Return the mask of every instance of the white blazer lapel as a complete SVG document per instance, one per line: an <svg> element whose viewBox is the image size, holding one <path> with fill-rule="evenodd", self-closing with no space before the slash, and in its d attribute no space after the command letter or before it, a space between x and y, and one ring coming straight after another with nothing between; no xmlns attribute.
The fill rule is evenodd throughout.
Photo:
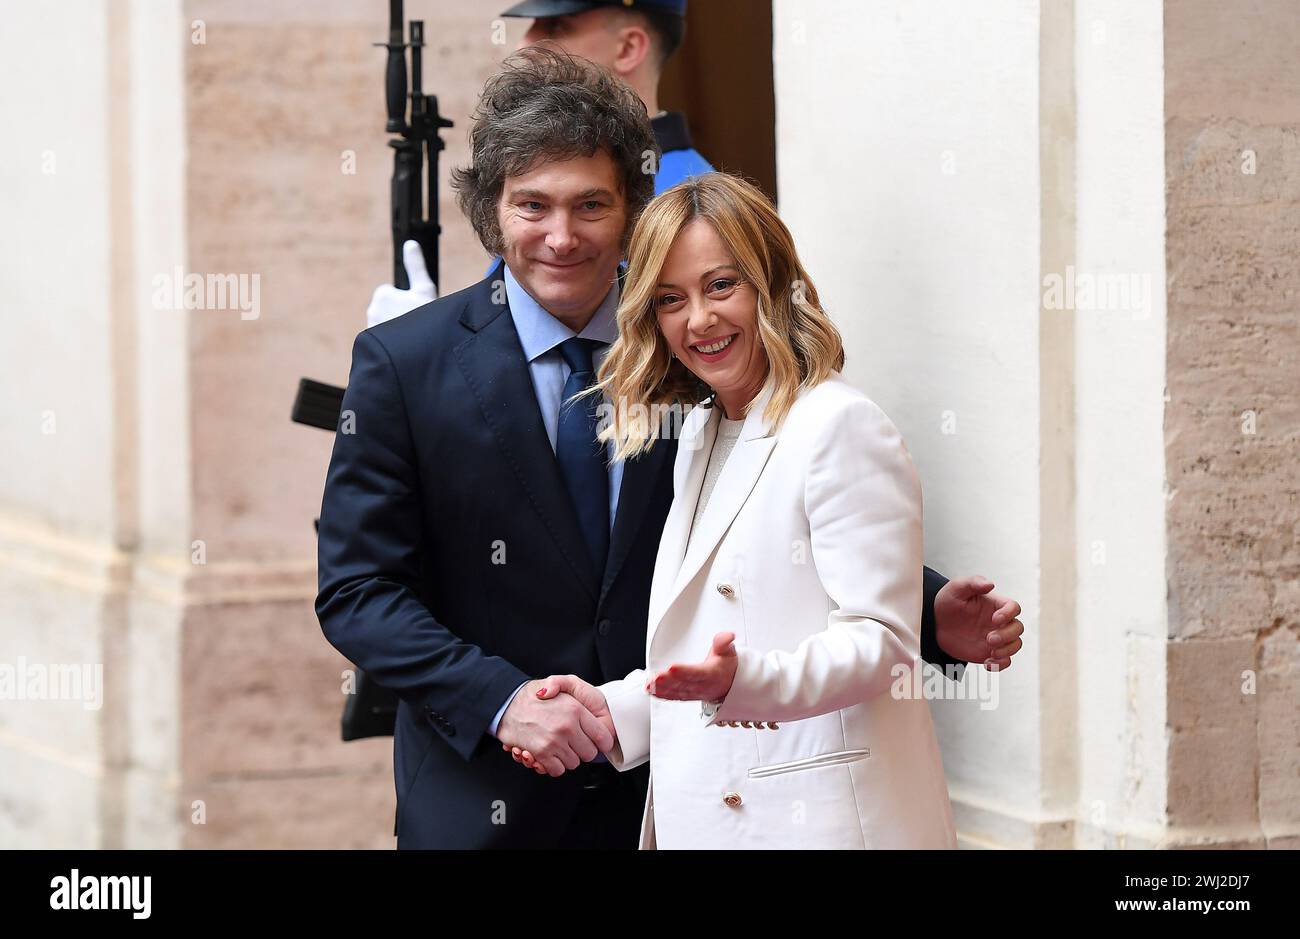
<svg viewBox="0 0 1300 939"><path fill-rule="evenodd" d="M719 426L718 409L696 407L683 424L678 444L678 456L674 471L674 497L660 539L648 608L648 623L650 632L666 610L671 588L683 561L695 506L700 493L709 455ZM684 460L683 454L689 454L689 461Z"/></svg>
<svg viewBox="0 0 1300 939"><path fill-rule="evenodd" d="M777 434L771 431L762 415L773 390L769 383L749 410L739 437L723 468L704 511L692 530L692 524L710 454L720 421L720 405L711 408L707 423L702 426L683 486L677 491L661 542L654 580L655 594L651 597L648 642L667 611L712 554L758 482L777 441ZM680 445L689 443L684 435ZM668 564L660 571L659 563Z"/></svg>

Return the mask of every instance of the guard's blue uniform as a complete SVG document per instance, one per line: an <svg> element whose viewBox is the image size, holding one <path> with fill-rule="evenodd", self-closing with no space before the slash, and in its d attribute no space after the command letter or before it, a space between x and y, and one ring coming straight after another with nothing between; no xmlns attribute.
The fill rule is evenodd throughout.
<svg viewBox="0 0 1300 939"><path fill-rule="evenodd" d="M651 123L662 154L655 180L655 196L690 177L715 170L712 166L693 146L684 116L677 112L668 112L652 119Z"/></svg>
<svg viewBox="0 0 1300 939"><path fill-rule="evenodd" d="M655 182L655 196L690 177L714 171L714 169L698 151L691 149L672 151L663 155Z"/></svg>

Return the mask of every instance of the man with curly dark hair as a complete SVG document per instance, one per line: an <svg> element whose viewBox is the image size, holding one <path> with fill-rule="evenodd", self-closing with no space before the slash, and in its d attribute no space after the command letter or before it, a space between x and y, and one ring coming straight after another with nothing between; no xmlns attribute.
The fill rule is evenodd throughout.
<svg viewBox="0 0 1300 939"><path fill-rule="evenodd" d="M553 315L562 315L532 289L558 279L564 291L576 294L580 306L610 287L613 269L607 256L590 265L565 267L563 277L547 278L549 268L536 262L526 237L514 239L508 247L503 237L503 225L523 234L552 233L544 226L522 224L537 219L533 198L538 174L571 176L580 190L592 189L592 204L576 216L575 233L590 229L592 222L617 229L614 250L622 256L632 221L654 194L654 173L659 153L641 101L630 88L606 70L548 46L534 46L513 55L486 84L473 117L470 166L453 170L452 183L463 211L489 254L506 257L509 269Z"/></svg>

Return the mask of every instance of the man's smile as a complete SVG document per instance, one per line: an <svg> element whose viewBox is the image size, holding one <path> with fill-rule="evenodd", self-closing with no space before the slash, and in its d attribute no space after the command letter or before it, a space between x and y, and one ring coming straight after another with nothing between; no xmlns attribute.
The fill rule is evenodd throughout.
<svg viewBox="0 0 1300 939"><path fill-rule="evenodd" d="M588 258L576 261L561 262L538 260L537 263L549 268L560 270L570 269L587 263Z"/></svg>

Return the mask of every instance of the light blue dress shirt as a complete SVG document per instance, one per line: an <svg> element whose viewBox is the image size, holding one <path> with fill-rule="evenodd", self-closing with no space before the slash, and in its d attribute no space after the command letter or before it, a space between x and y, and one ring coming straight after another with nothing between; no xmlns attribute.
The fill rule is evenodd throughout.
<svg viewBox="0 0 1300 939"><path fill-rule="evenodd" d="M598 370L617 334L616 314L619 298L617 283L613 285L585 328L577 334L545 310L517 281L507 265L503 265L507 301L523 349L542 418L553 453L556 446L559 416L564 386L571 371L559 350L560 343L575 336L598 341L606 345L593 353L593 366ZM612 533L623 472L623 462L612 460L613 442L609 446L609 514ZM496 735L500 719L518 692L518 687L502 705L489 726L489 734Z"/></svg>

